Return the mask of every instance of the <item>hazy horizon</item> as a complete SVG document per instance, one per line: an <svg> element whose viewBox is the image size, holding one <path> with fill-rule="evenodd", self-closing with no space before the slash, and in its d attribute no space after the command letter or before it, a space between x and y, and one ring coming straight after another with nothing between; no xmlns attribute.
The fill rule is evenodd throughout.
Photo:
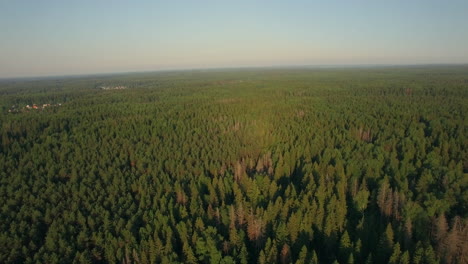
<svg viewBox="0 0 468 264"><path fill-rule="evenodd" d="M327 66L460 64L468 64L468 2L455 0L449 1L356 1L352 3L335 1L322 2L318 1L239 1L226 3L218 1L173 1L169 2L155 1L63 1L47 0L39 2L18 0L0 2L0 30L2 37L0 44L0 78L5 78L101 74L169 70L257 67L294 67Z"/></svg>
<svg viewBox="0 0 468 264"><path fill-rule="evenodd" d="M102 76L123 75L134 74L157 73L166 73L187 72L191 71L196 72L211 71L215 72L220 71L231 71L262 70L290 70L294 69L301 70L325 70L330 69L334 70L357 69L378 69L401 68L419 68L419 69L435 67L468 67L468 63L434 63L430 64L332 64L310 65L268 65L246 66L205 67L193 68L171 68L127 71L92 72L76 73L58 74L32 75L22 76L0 77L0 81L5 80L14 80L29 79L33 80L38 79L58 79L65 78Z"/></svg>

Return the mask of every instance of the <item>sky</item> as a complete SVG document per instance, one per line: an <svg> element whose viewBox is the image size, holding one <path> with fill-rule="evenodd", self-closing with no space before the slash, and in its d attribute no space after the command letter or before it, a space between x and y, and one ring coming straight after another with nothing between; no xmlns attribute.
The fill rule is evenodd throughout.
<svg viewBox="0 0 468 264"><path fill-rule="evenodd" d="M320 65L429 64L468 64L468 0L329 0L325 1L303 0L170 0L166 1L148 0L0 0L0 78L162 70L231 67Z"/></svg>

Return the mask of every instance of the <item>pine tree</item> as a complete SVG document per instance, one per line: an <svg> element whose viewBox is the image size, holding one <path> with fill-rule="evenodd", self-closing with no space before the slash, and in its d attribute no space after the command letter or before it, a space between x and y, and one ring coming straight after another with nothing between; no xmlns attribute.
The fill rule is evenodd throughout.
<svg viewBox="0 0 468 264"><path fill-rule="evenodd" d="M448 233L448 224L444 214L442 214L434 220L434 225L433 240L435 243L438 256L442 258L451 259L451 254L452 249L456 247L458 241L449 241L452 233ZM451 262L446 262L449 263Z"/></svg>
<svg viewBox="0 0 468 264"><path fill-rule="evenodd" d="M398 243L397 242L394 246L392 255L391 256L389 262L389 264L396 264L400 263L400 254L401 256L400 244Z"/></svg>
<svg viewBox="0 0 468 264"><path fill-rule="evenodd" d="M415 264L419 264L423 263L424 257L424 249L422 245L421 241L418 241L417 245L416 243L416 248L414 253L413 256L413 263Z"/></svg>
<svg viewBox="0 0 468 264"><path fill-rule="evenodd" d="M288 244L284 244L281 251L281 263L283 264L287 264L291 262L291 257L290 248Z"/></svg>
<svg viewBox="0 0 468 264"><path fill-rule="evenodd" d="M400 264L409 264L410 262L410 256L408 251L405 251L401 256L400 260Z"/></svg>
<svg viewBox="0 0 468 264"><path fill-rule="evenodd" d="M240 263L243 264L248 264L248 262L249 258L247 249L245 245L246 244L243 244L240 251L240 257L239 255Z"/></svg>
<svg viewBox="0 0 468 264"><path fill-rule="evenodd" d="M360 189L354 197L354 203L355 207L358 211L362 213L367 207L368 203L368 198L369 200L370 193L367 188L365 181L361 184L361 185Z"/></svg>
<svg viewBox="0 0 468 264"><path fill-rule="evenodd" d="M290 216L289 221L287 227L289 231L290 240L293 244L295 242L298 236L300 227L300 215L298 218L297 214L294 213Z"/></svg>
<svg viewBox="0 0 468 264"><path fill-rule="evenodd" d="M313 264L318 264L319 262L317 255L314 249L312 252L312 255L310 263Z"/></svg>
<svg viewBox="0 0 468 264"><path fill-rule="evenodd" d="M187 244L189 243L184 243L183 248L183 252L185 256L185 262L188 263L197 263L197 259L194 254L192 248Z"/></svg>
<svg viewBox="0 0 468 264"><path fill-rule="evenodd" d="M351 253L348 258L347 263L350 264L354 264L354 255Z"/></svg>
<svg viewBox="0 0 468 264"><path fill-rule="evenodd" d="M297 264L304 264L308 262L306 262L307 260L307 248L305 245L302 247L297 260L296 263Z"/></svg>
<svg viewBox="0 0 468 264"><path fill-rule="evenodd" d="M378 253L379 260L383 262L387 262L389 257L392 253L394 244L393 241L394 237L394 233L391 224L389 223L386 228L385 232L382 235L379 244L378 250L379 254Z"/></svg>
<svg viewBox="0 0 468 264"><path fill-rule="evenodd" d="M438 264L439 262L437 258L431 245L428 245L425 250L424 253L424 262L430 264Z"/></svg>
<svg viewBox="0 0 468 264"><path fill-rule="evenodd" d="M264 251L262 250L261 249L258 259L258 264L267 264L267 263Z"/></svg>
<svg viewBox="0 0 468 264"><path fill-rule="evenodd" d="M340 258L344 263L347 259L348 260L349 255L351 252L353 247L347 231L345 231L341 237L340 241L339 252Z"/></svg>
<svg viewBox="0 0 468 264"><path fill-rule="evenodd" d="M368 264L373 264L374 263L373 260L372 253L369 253L368 257L367 258L365 263Z"/></svg>

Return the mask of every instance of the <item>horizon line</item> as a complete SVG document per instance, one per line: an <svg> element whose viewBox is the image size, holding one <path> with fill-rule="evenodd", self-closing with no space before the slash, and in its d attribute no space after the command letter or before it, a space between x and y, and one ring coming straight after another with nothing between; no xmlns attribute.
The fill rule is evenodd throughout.
<svg viewBox="0 0 468 264"><path fill-rule="evenodd" d="M197 71L204 70L208 71L225 70L270 69L289 69L293 68L298 69L333 69L356 68L374 68L397 67L423 67L446 66L468 66L468 62L462 63L404 63L400 64L390 63L381 63L343 64L290 64L268 65L238 66L201 67L188 67L147 70L110 71L109 72L81 73L40 75L19 76L5 77L0 77L0 81L27 80L37 80L58 78L56 79L73 78L96 77L103 76L120 75L144 73L182 72L187 71Z"/></svg>

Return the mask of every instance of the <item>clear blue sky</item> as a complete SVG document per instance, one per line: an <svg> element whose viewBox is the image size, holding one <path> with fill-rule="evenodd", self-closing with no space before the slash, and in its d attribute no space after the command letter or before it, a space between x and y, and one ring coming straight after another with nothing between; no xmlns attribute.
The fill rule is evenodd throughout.
<svg viewBox="0 0 468 264"><path fill-rule="evenodd" d="M329 1L283 0L279 1L215 0L126 1L114 0L0 0L0 77L56 75L190 68L287 65L362 64L415 64L438 63L468 63L468 0L355 0Z"/></svg>

